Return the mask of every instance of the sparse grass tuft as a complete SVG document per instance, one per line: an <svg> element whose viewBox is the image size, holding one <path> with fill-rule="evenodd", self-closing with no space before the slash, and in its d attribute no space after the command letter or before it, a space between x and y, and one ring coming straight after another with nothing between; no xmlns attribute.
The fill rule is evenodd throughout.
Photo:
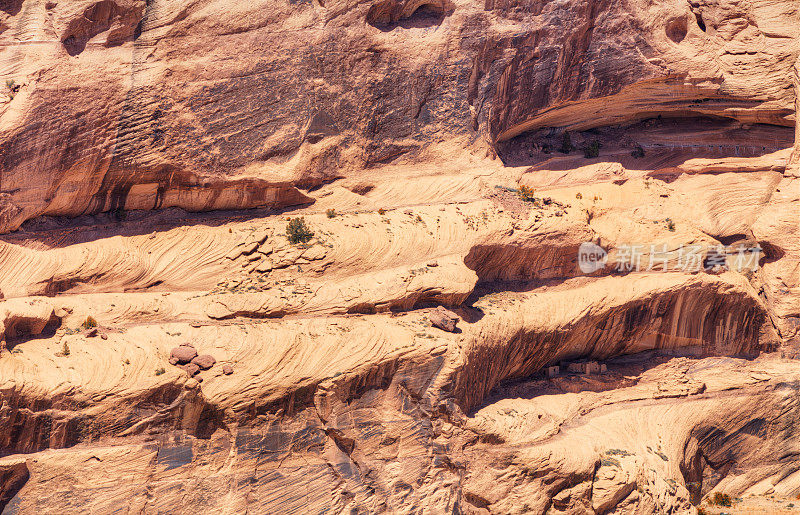
<svg viewBox="0 0 800 515"><path fill-rule="evenodd" d="M619 449L613 448L605 451L606 456L607 455L629 456L631 456L635 454L623 449Z"/></svg>
<svg viewBox="0 0 800 515"><path fill-rule="evenodd" d="M302 243L306 243L315 235L310 229L305 222L304 217L300 217L298 218L294 218L290 220L286 228L287 237L292 244Z"/></svg>
<svg viewBox="0 0 800 515"><path fill-rule="evenodd" d="M81 326L84 329L89 329L94 328L98 326L98 324L95 318L91 316L88 316Z"/></svg>
<svg viewBox="0 0 800 515"><path fill-rule="evenodd" d="M66 341L63 344L62 351L62 355L65 356L69 356L70 354L70 349Z"/></svg>
<svg viewBox="0 0 800 515"><path fill-rule="evenodd" d="M603 457L601 460L601 466L611 466L621 468L621 464L618 459L611 457Z"/></svg>
<svg viewBox="0 0 800 515"><path fill-rule="evenodd" d="M675 225L674 221L671 220L671 218L668 218L664 221L666 222L666 226L669 231L674 232L675 230Z"/></svg>
<svg viewBox="0 0 800 515"><path fill-rule="evenodd" d="M386 210L382 208L381 207L378 211L378 214L382 216L386 214Z"/></svg>
<svg viewBox="0 0 800 515"><path fill-rule="evenodd" d="M335 218L337 215L335 209L328 209L326 212L326 214L328 218Z"/></svg>
<svg viewBox="0 0 800 515"><path fill-rule="evenodd" d="M579 200L583 198L581 193L580 192L576 193L576 194L575 198Z"/></svg>
<svg viewBox="0 0 800 515"><path fill-rule="evenodd" d="M14 80L15 79L7 79L5 83L7 90L8 88L8 93L9 97L13 100L17 91L19 90L19 86L17 86Z"/></svg>
<svg viewBox="0 0 800 515"><path fill-rule="evenodd" d="M166 373L166 370L162 367L159 368L155 370L155 375L158 376L162 375Z"/></svg>

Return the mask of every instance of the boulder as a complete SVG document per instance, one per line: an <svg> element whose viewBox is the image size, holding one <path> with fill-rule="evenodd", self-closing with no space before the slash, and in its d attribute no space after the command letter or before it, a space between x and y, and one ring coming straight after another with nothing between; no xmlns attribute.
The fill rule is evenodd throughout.
<svg viewBox="0 0 800 515"><path fill-rule="evenodd" d="M440 306L431 312L428 317L433 326L448 332L455 332L459 317L454 313Z"/></svg>
<svg viewBox="0 0 800 515"><path fill-rule="evenodd" d="M175 358L177 362L181 364L188 363L197 356L197 352L194 348L185 345L181 345L172 349L171 353L170 358Z"/></svg>
<svg viewBox="0 0 800 515"><path fill-rule="evenodd" d="M185 370L187 374L191 377L196 375L196 374L200 372L200 367L197 365L193 363L189 363L184 365L180 365L181 368Z"/></svg>
<svg viewBox="0 0 800 515"><path fill-rule="evenodd" d="M196 364L200 369L205 370L209 369L216 363L216 359L212 356L208 354L199 355L192 359L190 363Z"/></svg>
<svg viewBox="0 0 800 515"><path fill-rule="evenodd" d="M229 375L233 374L233 368L229 365L225 365L222 367L222 371L224 375Z"/></svg>

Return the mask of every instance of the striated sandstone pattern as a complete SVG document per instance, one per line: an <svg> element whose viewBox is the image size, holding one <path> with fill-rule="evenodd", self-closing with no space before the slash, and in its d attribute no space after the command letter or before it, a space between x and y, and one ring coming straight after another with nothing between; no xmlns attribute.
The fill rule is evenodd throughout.
<svg viewBox="0 0 800 515"><path fill-rule="evenodd" d="M800 505L800 9L797 0L483 0L254 0L0 0L0 513L548 513L553 514L790 513ZM586 248L603 254L591 270L584 259Z"/></svg>

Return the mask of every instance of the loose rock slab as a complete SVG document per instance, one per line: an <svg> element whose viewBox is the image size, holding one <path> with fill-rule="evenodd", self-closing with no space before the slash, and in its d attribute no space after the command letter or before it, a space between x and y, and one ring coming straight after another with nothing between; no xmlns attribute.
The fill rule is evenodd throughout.
<svg viewBox="0 0 800 515"><path fill-rule="evenodd" d="M433 326L448 332L455 332L457 324L460 319L457 315L441 306L440 306L427 315Z"/></svg>

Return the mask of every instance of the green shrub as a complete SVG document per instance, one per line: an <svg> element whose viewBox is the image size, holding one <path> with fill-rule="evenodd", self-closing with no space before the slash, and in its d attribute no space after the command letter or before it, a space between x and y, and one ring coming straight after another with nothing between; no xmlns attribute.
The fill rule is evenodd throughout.
<svg viewBox="0 0 800 515"><path fill-rule="evenodd" d="M166 371L163 367L161 367L155 370L155 375L158 376L162 375L167 372Z"/></svg>
<svg viewBox="0 0 800 515"><path fill-rule="evenodd" d="M65 356L69 356L70 354L70 349L66 341L63 344L62 351L62 355Z"/></svg>
<svg viewBox="0 0 800 515"><path fill-rule="evenodd" d="M329 218L333 218L337 216L335 209L328 209L326 212L327 217Z"/></svg>
<svg viewBox="0 0 800 515"><path fill-rule="evenodd" d="M562 135L562 140L561 145L559 148L559 152L566 154L568 154L575 148L572 144L570 135L568 131L565 131Z"/></svg>
<svg viewBox="0 0 800 515"><path fill-rule="evenodd" d="M730 495L719 492L715 492L710 500L710 504L719 506L728 507L732 506L732 500Z"/></svg>
<svg viewBox="0 0 800 515"><path fill-rule="evenodd" d="M14 79L7 79L5 83L7 89L12 90L14 89L15 83Z"/></svg>
<svg viewBox="0 0 800 515"><path fill-rule="evenodd" d="M579 200L583 198L581 193L580 192L576 193L576 194L575 198Z"/></svg>
<svg viewBox="0 0 800 515"><path fill-rule="evenodd" d="M381 207L378 211L378 214L382 216L386 214L386 210L382 208Z"/></svg>
<svg viewBox="0 0 800 515"><path fill-rule="evenodd" d="M669 218L668 218L664 221L666 222L666 226L669 231L674 232L676 227L674 221L673 221Z"/></svg>
<svg viewBox="0 0 800 515"><path fill-rule="evenodd" d="M294 218L290 220L286 228L287 237L292 244L305 243L309 241L314 235L314 234L305 223L304 217L297 218Z"/></svg>
<svg viewBox="0 0 800 515"><path fill-rule="evenodd" d="M588 145L584 145L583 149L584 157L587 158L594 158L599 156L599 152L602 145L598 140L592 140Z"/></svg>
<svg viewBox="0 0 800 515"><path fill-rule="evenodd" d="M520 199L526 202L533 202L536 200L534 194L534 189L523 184L519 189L517 193Z"/></svg>
<svg viewBox="0 0 800 515"><path fill-rule="evenodd" d="M94 328L98 326L98 324L95 318L91 316L88 316L85 321L80 326L84 329L89 329Z"/></svg>

